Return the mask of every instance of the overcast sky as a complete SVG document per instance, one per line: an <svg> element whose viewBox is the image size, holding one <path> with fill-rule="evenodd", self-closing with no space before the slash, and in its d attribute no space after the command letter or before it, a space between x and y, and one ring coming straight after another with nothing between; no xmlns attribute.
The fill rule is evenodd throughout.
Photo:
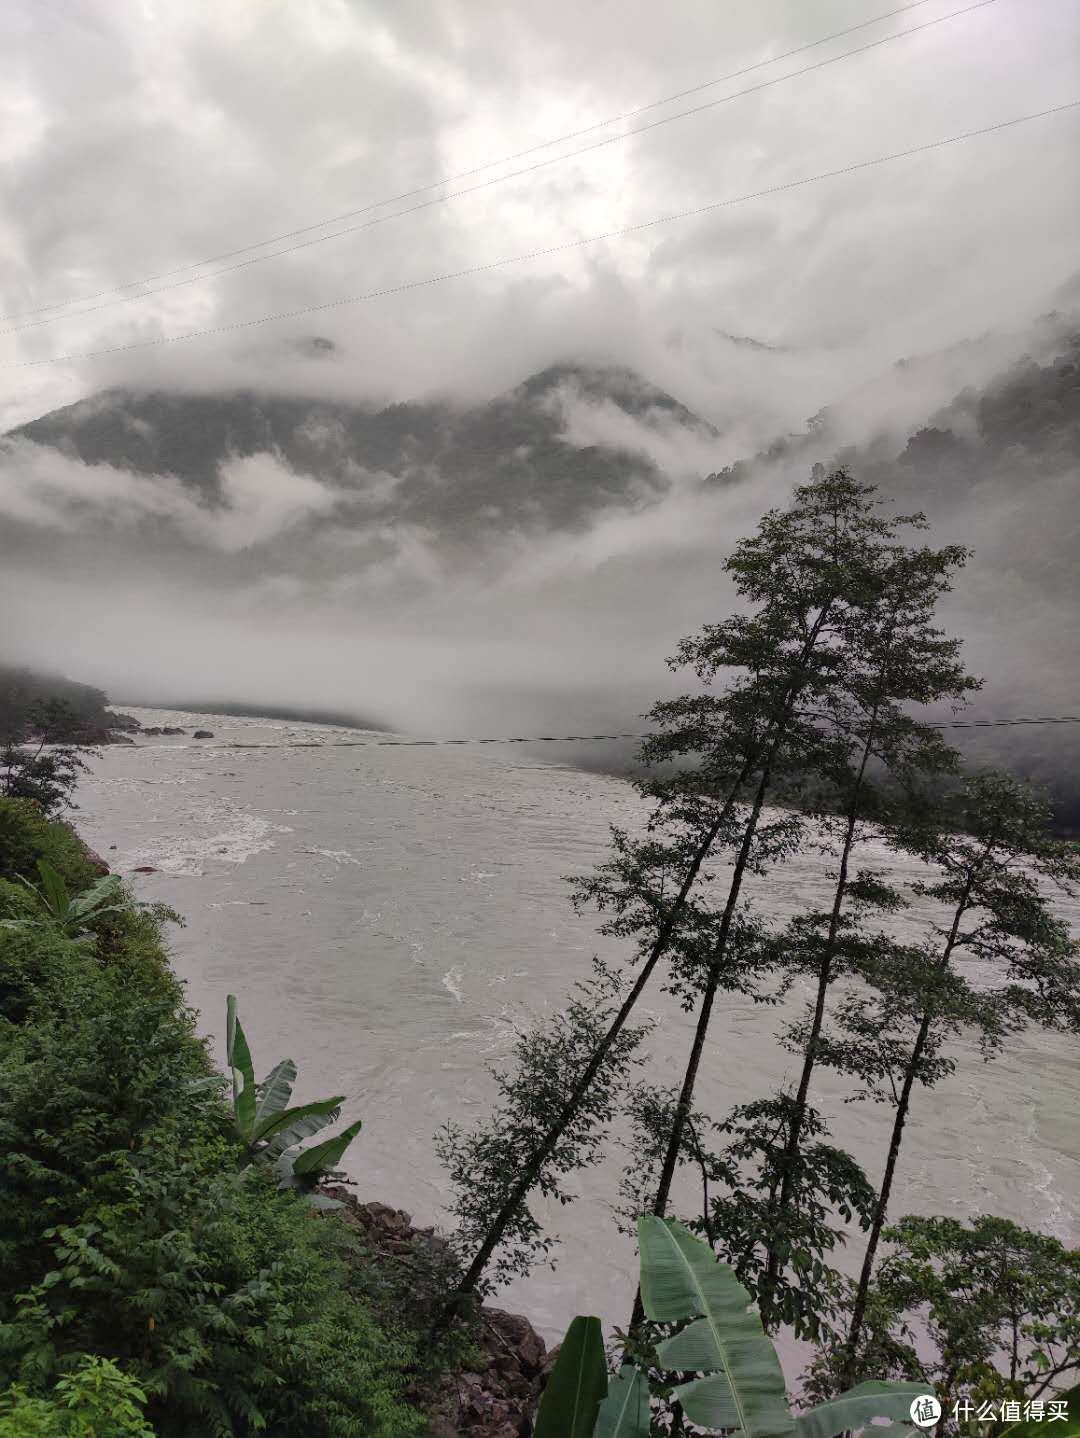
<svg viewBox="0 0 1080 1438"><path fill-rule="evenodd" d="M517 0L7 0L0 8L5 77L0 92L0 307L20 333L0 336L0 430L113 384L216 390L243 385L337 397L490 396L557 358L611 359L634 367L725 429L723 464L848 395L845 438L922 423L966 383L981 383L1021 350L1031 318L1058 304L1080 268L1079 110L672 223L304 317L78 362L26 363L224 326L482 265L815 175L1080 98L1080 7L1075 0L993 0L898 39L627 139L395 219L394 211L447 192L433 188L388 208L377 203L741 70L882 14L891 0L548 0L540 7ZM45 660L123 695L197 693L354 706L406 726L464 733L490 719L498 689L507 724L603 721L636 712L665 680L663 658L680 635L727 610L717 562L796 476L772 476L708 504L679 487L656 512L609 515L582 534L506 538L501 572L446 573L432 535L388 534L389 561L365 568L341 560L356 535L323 530L339 551L315 556L295 538L305 517L336 512L337 497L266 455L226 467L226 508L210 512L178 484L10 447L0 478L1 514L13 523L0 589L6 653ZM964 10L966 0L930 0L840 39L450 185L458 190ZM297 229L352 210L376 225L193 284L185 265ZM1024 519L993 508L977 524L988 558L961 605L1003 674L1013 660L985 584L1007 569L995 539ZM570 442L625 441L618 414L568 413ZM1043 515L1057 535L1075 523L1074 482L1064 477ZM181 557L170 567L132 536L170 525ZM150 275L163 292L119 304L112 288ZM1012 594L1008 611L1044 625L1044 597ZM296 342L317 333L335 340L335 353L313 361ZM685 465L699 474L717 465L684 439ZM945 357L898 374L896 358L943 352ZM736 348L718 332L752 337L776 350Z"/></svg>
<svg viewBox="0 0 1080 1438"><path fill-rule="evenodd" d="M707 376L712 328L826 353L838 376L1031 317L1075 271L1080 245L1080 188L1074 183L1080 110L695 218L319 315L94 361L18 368L19 363L227 324L487 263L776 185L1080 98L1080 7L1072 0L995 0L912 34L642 134L397 219L384 217L443 189L356 217L381 223L342 238L128 304L100 292L375 203L718 78L883 14L891 0L589 0L381 0L184 0L9 0L0 10L5 77L0 103L0 308L26 330L2 337L0 422L15 423L111 382L311 384L288 342L313 330L337 339L343 356L318 372L317 385L406 396L434 387L489 393L567 348L607 353L678 380L667 339L684 333L683 367ZM845 37L450 187L463 188L965 9L965 0L931 0ZM86 295L83 316L24 313Z"/></svg>

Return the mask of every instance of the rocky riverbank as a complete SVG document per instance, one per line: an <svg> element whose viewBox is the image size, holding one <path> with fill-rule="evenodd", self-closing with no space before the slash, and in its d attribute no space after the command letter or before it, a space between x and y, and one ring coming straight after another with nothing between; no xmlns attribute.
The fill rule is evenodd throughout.
<svg viewBox="0 0 1080 1438"><path fill-rule="evenodd" d="M415 1395L419 1405L432 1414L428 1438L527 1438L532 1432L532 1417L558 1349L547 1350L544 1342L526 1318L491 1307L481 1309L473 1351L460 1369L445 1375L435 1392ZM330 1185L322 1190L345 1206L335 1215L360 1231L371 1246L413 1273L420 1303L431 1274L450 1261L447 1242L432 1228L417 1228L410 1214L378 1202L360 1202L342 1186Z"/></svg>

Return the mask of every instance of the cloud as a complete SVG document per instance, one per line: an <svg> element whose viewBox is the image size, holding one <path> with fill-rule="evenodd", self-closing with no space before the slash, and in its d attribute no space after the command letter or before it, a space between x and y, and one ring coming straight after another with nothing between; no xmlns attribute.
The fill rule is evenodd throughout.
<svg viewBox="0 0 1080 1438"><path fill-rule="evenodd" d="M166 475L143 476L106 464L88 465L57 450L23 441L7 440L0 448L0 512L13 521L82 535L88 544L101 529L128 531L140 525L169 522L171 533L231 555L269 543L314 517L327 515L342 503L344 497L310 476L291 471L277 456L265 453L227 460L219 470L224 503L212 506L199 500L174 477Z"/></svg>
<svg viewBox="0 0 1080 1438"><path fill-rule="evenodd" d="M0 361L43 358L212 327L213 338L53 368L8 370L3 413L12 423L106 384L275 388L400 398L441 390L474 398L570 352L623 359L655 377L676 366L666 340L676 328L702 353L716 328L819 351L832 395L902 354L942 348L993 323L1007 327L1033 314L1076 269L1080 200L1070 175L1080 116L1066 115L625 237L299 320L233 330L252 318L467 268L767 187L1031 111L1080 94L1080 14L1069 0L1043 0L1034 8L1006 0L633 138L279 259L3 338ZM4 94L0 307L9 313L104 290L398 195L758 62L867 19L856 0L765 0L754 8L681 2L661 13L647 0L583 9L569 0L511 14L496 0L433 0L420 12L358 0L317 0L298 8L235 0L225 6L15 0L0 16L0 43L17 59ZM626 128L779 76L949 12L944 0L626 122ZM458 187L567 152L607 130L460 181ZM340 346L328 363L297 351L314 326ZM353 217L381 220L429 193ZM726 364L720 343L704 367ZM785 409L781 384L769 407Z"/></svg>

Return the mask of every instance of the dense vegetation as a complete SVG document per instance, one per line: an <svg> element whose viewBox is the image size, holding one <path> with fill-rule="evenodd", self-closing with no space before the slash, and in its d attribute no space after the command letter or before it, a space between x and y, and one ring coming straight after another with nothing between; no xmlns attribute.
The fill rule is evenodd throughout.
<svg viewBox="0 0 1080 1438"><path fill-rule="evenodd" d="M24 882L43 859L75 894L101 880L71 832L28 801L0 799L0 1148L6 1157L0 1176L0 1434L189 1435L305 1434L339 1438L398 1438L420 1431L420 1419L403 1397L407 1373L417 1368L416 1339L372 1296L371 1260L345 1225L317 1217L302 1196L278 1190L270 1169L249 1159L162 947L162 916L126 899L88 915L86 932L72 932Z"/></svg>

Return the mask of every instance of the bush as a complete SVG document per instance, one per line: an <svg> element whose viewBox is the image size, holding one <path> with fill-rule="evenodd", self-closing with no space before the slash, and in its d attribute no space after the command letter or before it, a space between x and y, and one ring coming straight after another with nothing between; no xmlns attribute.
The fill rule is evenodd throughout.
<svg viewBox="0 0 1080 1438"><path fill-rule="evenodd" d="M135 1381L109 1360L82 1354L75 1370L58 1381L50 1397L33 1397L16 1385L0 1396L0 1438L154 1438L153 1430L147 1426L141 1410L147 1397Z"/></svg>
<svg viewBox="0 0 1080 1438"><path fill-rule="evenodd" d="M405 1438L421 1428L420 1416L403 1401L407 1367L416 1366L415 1338L376 1318L363 1294L378 1288L360 1271L374 1262L340 1220L315 1217L301 1199L274 1191L272 1180L249 1168L231 1132L220 1078L215 1075L161 945L160 916L130 904L92 924L92 948L69 940L20 883L0 882L0 940L0 1236L0 1421L0 1435L126 1436L144 1432L138 1405L110 1426L74 1426L71 1384L93 1376L104 1401L132 1382L146 1395L146 1419L161 1438L244 1438L259 1433L278 1438ZM7 803L2 811L23 848L19 863L35 863L42 849L62 858L71 835L27 808Z"/></svg>
<svg viewBox="0 0 1080 1438"><path fill-rule="evenodd" d="M33 882L38 880L37 861L42 858L55 868L70 889L77 890L90 884L97 874L94 864L72 829L62 822L47 819L39 806L30 799L0 797L0 878L11 880L21 876Z"/></svg>

